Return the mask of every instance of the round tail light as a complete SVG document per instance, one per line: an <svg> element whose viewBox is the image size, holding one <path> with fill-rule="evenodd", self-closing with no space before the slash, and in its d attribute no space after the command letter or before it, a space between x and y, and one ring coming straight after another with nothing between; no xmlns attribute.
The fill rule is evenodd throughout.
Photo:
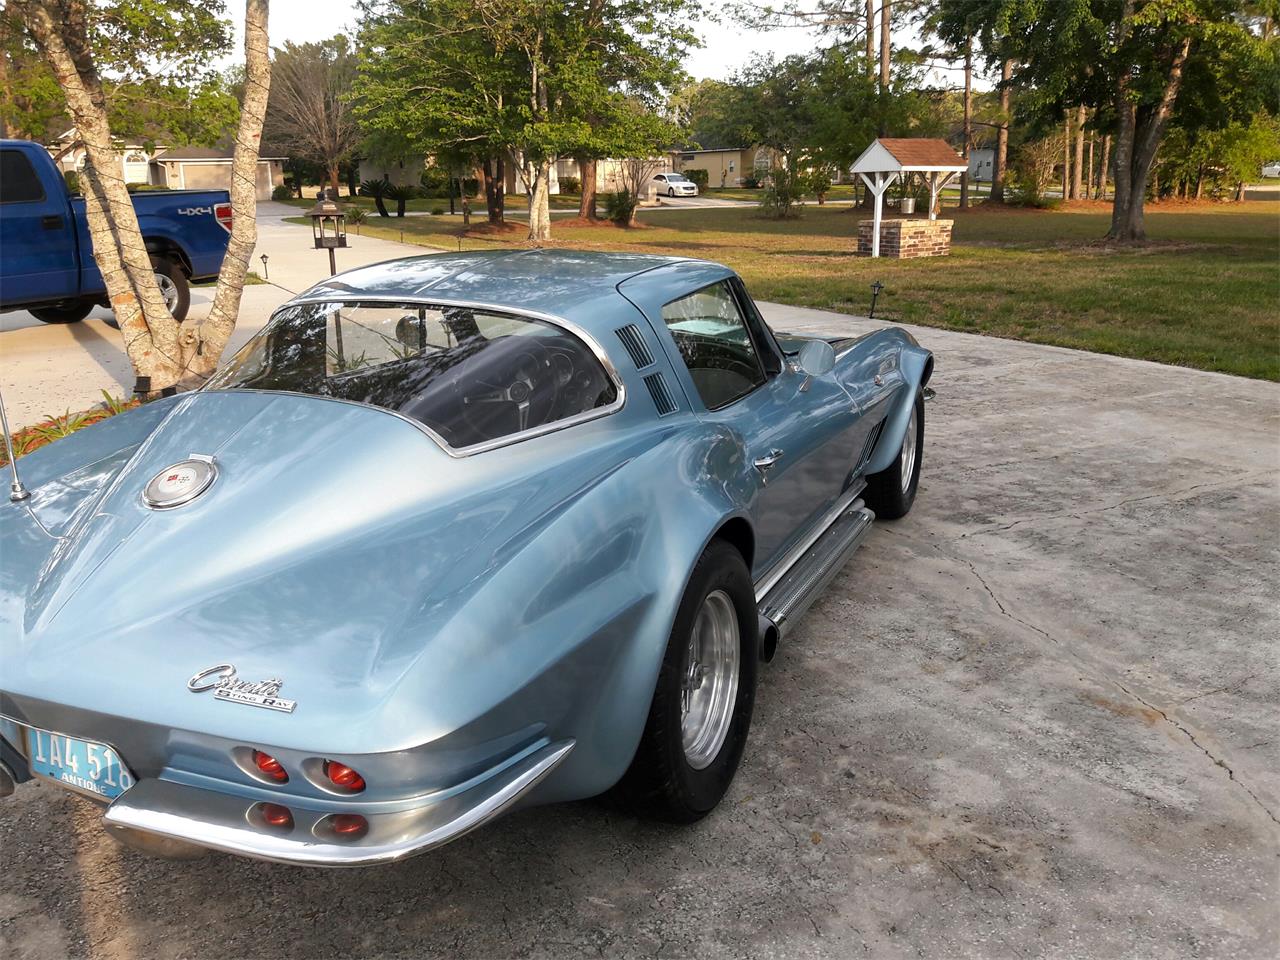
<svg viewBox="0 0 1280 960"><path fill-rule="evenodd" d="M271 803L265 803L259 808L262 819L268 826L280 829L291 829L293 825L293 818L290 810L282 805Z"/></svg>
<svg viewBox="0 0 1280 960"><path fill-rule="evenodd" d="M324 764L324 774L331 783L340 788L353 793L363 791L367 785L364 778L352 768L339 762L326 760Z"/></svg>
<svg viewBox="0 0 1280 960"><path fill-rule="evenodd" d="M254 764L263 775L272 780L279 783L284 783L288 781L288 774L278 760L270 755L260 751L254 750L252 756Z"/></svg>
<svg viewBox="0 0 1280 960"><path fill-rule="evenodd" d="M364 816L357 814L335 814L330 819L329 825L333 832L339 836L350 837L361 834L367 830L368 822Z"/></svg>

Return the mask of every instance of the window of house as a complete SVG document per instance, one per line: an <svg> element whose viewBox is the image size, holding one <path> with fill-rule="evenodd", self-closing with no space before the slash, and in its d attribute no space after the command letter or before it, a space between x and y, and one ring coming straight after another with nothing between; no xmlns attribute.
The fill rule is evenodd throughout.
<svg viewBox="0 0 1280 960"><path fill-rule="evenodd" d="M765 381L765 374L749 332L727 281L722 281L664 305L662 312L663 320L673 337L700 397L708 409L718 409L749 393Z"/></svg>

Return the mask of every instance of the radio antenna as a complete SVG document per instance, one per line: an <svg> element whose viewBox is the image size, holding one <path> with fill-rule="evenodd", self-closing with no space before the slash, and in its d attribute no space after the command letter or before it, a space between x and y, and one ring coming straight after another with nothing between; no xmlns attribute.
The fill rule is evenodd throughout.
<svg viewBox="0 0 1280 960"><path fill-rule="evenodd" d="M0 394L0 427L3 431L5 447L12 476L9 499L14 502L19 502L29 498L30 494L21 481L16 463L16 459L3 402L2 394Z"/></svg>

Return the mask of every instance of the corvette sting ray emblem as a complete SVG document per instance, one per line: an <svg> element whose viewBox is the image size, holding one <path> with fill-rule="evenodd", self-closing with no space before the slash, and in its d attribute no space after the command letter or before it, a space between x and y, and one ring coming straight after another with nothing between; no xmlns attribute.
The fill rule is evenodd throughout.
<svg viewBox="0 0 1280 960"><path fill-rule="evenodd" d="M165 468L148 482L143 492L143 501L149 507L156 510L166 510L181 506L193 500L207 490L218 476L213 457L194 454L188 458Z"/></svg>
<svg viewBox="0 0 1280 960"><path fill-rule="evenodd" d="M278 697L278 693L283 685L283 680L276 678L255 682L241 680L236 677L235 667L230 664L220 664L197 673L187 683L188 689L196 694L212 690L216 699L292 713L297 701Z"/></svg>

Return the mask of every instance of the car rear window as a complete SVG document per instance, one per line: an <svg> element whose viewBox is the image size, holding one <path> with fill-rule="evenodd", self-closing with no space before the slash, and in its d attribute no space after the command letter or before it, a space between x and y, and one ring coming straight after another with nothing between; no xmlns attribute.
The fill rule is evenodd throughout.
<svg viewBox="0 0 1280 960"><path fill-rule="evenodd" d="M0 150L0 203L27 202L43 200L46 195L29 159L20 150Z"/></svg>
<svg viewBox="0 0 1280 960"><path fill-rule="evenodd" d="M212 378L206 389L246 389L285 391L359 402L388 409L422 423L456 451L534 433L608 411L620 399L616 383L592 349L569 329L542 319L455 306L404 303L307 303L285 308Z"/></svg>

